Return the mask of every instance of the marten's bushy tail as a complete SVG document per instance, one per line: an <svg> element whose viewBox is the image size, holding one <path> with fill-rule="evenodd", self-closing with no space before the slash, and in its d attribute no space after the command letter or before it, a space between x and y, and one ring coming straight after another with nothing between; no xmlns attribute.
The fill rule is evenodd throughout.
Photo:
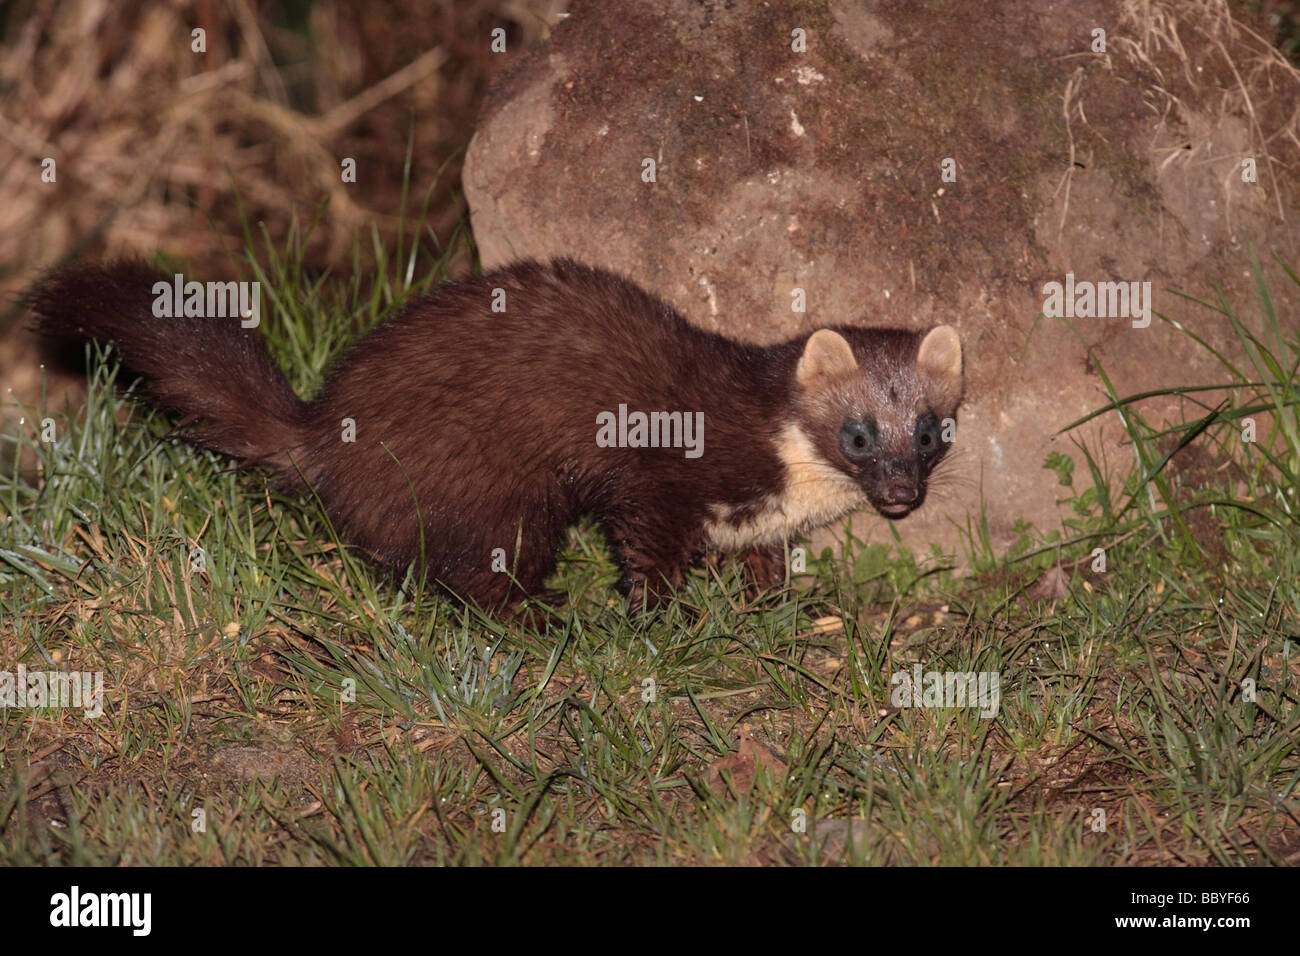
<svg viewBox="0 0 1300 956"><path fill-rule="evenodd" d="M172 279L138 263L123 263L104 266L75 267L49 276L29 298L43 335L114 343L126 368L149 379L149 392L159 405L182 416L188 441L232 456L246 463L269 467L293 484L296 476L289 455L302 440L305 407L268 354L258 329L241 327L239 316L159 318L154 315L155 283L171 283Z"/></svg>

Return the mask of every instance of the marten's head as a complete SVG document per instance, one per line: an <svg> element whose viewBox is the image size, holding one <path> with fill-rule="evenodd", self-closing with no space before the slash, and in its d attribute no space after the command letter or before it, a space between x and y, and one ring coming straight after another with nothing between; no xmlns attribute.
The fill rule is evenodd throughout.
<svg viewBox="0 0 1300 956"><path fill-rule="evenodd" d="M845 493L848 479L877 511L888 518L901 518L924 503L928 478L955 438L955 415L963 393L962 345L954 328L944 325L923 333L893 330L820 329L807 339L795 371L795 410L802 456L818 475L818 481Z"/></svg>

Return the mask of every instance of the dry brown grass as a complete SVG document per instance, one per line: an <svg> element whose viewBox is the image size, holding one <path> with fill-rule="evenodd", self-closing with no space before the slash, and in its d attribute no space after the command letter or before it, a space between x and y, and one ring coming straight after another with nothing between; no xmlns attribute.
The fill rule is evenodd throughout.
<svg viewBox="0 0 1300 956"><path fill-rule="evenodd" d="M1187 127L1198 127L1187 102L1214 103L1218 114L1209 120L1212 128L1222 116L1239 115L1247 121L1261 185L1269 190L1278 219L1286 220L1284 192L1294 190L1300 168L1300 70L1275 47L1274 40L1248 24L1240 4L1230 4L1228 0L1123 0L1122 34L1112 40L1120 55L1143 68L1152 79L1147 88L1150 103L1166 118L1171 116ZM1201 145L1194 142L1191 150L1179 149L1166 157L1166 161L1199 162ZM1215 51L1212 58L1192 56L1188 49ZM1218 90L1217 104L1205 91Z"/></svg>
<svg viewBox="0 0 1300 956"><path fill-rule="evenodd" d="M415 142L410 182L417 202L443 170L428 219L434 231L446 239L462 215L453 192L458 185L459 155L472 131L476 107L494 70L507 68L516 57L493 57L488 48L490 29L503 25L516 52L540 39L557 6L552 0L391 0L363 5L331 0L314 3L304 24L289 23L279 2L115 3L105 0L32 0L10 10L0 68L0 138L9 157L0 163L0 289L10 292L34 274L86 246L110 256L146 253L162 246L202 267L239 255L243 246L236 196L254 223L263 223L273 240L283 240L295 213L309 221L317 204L328 203L307 253L321 264L345 261L359 228L375 227L386 239L397 227L407 141ZM339 174L343 156L357 159L358 182L344 185ZM41 182L41 162L48 157L57 163L57 183ZM206 54L191 51L191 30L206 30Z"/></svg>
<svg viewBox="0 0 1300 956"><path fill-rule="evenodd" d="M78 257L131 257L166 249L202 274L242 277L245 246L241 217L281 250L293 224L315 223L303 255L310 267L339 266L349 274L354 246L369 266L372 227L385 247L392 247L399 220L408 143L412 148L407 214L420 213L428 192L424 228L441 242L449 241L465 218L459 196L460 162L489 82L545 36L568 0L317 0L302 23L289 22L281 0L117 3L110 0L15 0L0 13L0 382L22 400L80 386L55 372L43 385L38 349L15 298L41 271ZM512 56L491 54L490 31L505 27ZM344 185L339 172L342 157L356 158L357 182ZM206 54L191 51L191 30L206 30ZM57 182L42 182L42 162L55 160Z"/></svg>

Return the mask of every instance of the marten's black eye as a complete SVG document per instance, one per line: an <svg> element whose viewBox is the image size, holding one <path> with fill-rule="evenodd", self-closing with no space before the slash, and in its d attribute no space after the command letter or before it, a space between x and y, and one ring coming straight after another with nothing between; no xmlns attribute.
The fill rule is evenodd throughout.
<svg viewBox="0 0 1300 956"><path fill-rule="evenodd" d="M936 415L926 413L918 417L913 436L914 446L918 454L922 457L930 457L935 456L944 451L940 426Z"/></svg>
<svg viewBox="0 0 1300 956"><path fill-rule="evenodd" d="M876 443L877 431L874 421L865 418L860 420L846 420L841 429L839 440L839 447L844 456L851 461L857 462L865 459L871 454Z"/></svg>

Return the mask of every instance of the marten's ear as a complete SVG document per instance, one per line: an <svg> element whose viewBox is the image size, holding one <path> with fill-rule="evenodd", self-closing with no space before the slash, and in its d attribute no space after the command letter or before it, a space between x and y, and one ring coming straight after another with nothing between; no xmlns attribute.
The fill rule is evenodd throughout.
<svg viewBox="0 0 1300 956"><path fill-rule="evenodd" d="M961 344L956 329L947 325L940 325L931 330L922 338L917 355L916 365L929 399L940 409L954 412L961 399L963 390L963 368Z"/></svg>
<svg viewBox="0 0 1300 956"><path fill-rule="evenodd" d="M858 363L847 340L836 332L829 329L820 329L812 334L807 341L796 370L796 378L800 387L806 389L821 380L856 370Z"/></svg>

